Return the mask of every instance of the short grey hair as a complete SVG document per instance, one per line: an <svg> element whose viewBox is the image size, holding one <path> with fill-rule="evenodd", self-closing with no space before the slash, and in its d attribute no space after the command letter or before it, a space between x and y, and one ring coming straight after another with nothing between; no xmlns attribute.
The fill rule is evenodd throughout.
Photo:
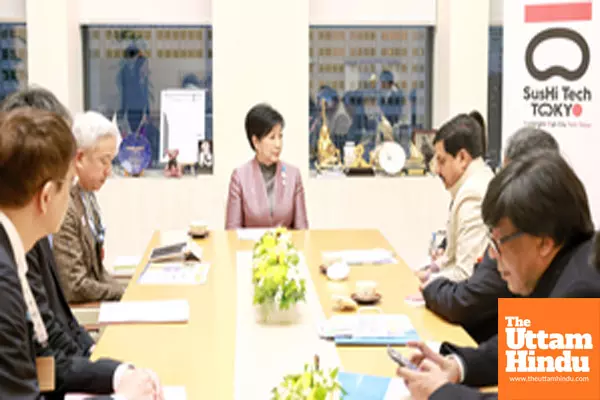
<svg viewBox="0 0 600 400"><path fill-rule="evenodd" d="M547 151L554 151L559 152L559 146L557 141L551 134L544 130L528 126L517 130L509 139L504 154L504 158L510 160L514 160L538 150Z"/></svg>
<svg viewBox="0 0 600 400"><path fill-rule="evenodd" d="M117 140L117 147L118 147L121 139L116 122L109 120L100 113L93 111L86 111L88 112L76 114L73 121L73 133L75 137L78 149L86 149L93 148L100 139L107 136L114 136Z"/></svg>

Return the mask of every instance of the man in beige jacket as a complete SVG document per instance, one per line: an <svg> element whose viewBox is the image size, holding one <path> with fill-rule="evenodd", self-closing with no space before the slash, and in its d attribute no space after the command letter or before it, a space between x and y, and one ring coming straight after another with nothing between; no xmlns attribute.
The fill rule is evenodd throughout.
<svg viewBox="0 0 600 400"><path fill-rule="evenodd" d="M419 277L425 284L439 277L445 277L454 281L461 281L471 276L474 265L483 254L488 244L487 229L482 220L481 213L481 204L490 181L493 177L493 173L483 160L483 147L481 125L473 118L465 114L460 114L443 125L438 131L434 139L435 153L435 170L452 196L447 227L447 244L443 255L437 258L431 266L418 272Z"/></svg>

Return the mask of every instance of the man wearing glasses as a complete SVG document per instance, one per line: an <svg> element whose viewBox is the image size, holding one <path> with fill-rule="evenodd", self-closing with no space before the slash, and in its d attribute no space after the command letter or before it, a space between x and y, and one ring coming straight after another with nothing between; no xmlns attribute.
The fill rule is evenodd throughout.
<svg viewBox="0 0 600 400"><path fill-rule="evenodd" d="M120 300L125 288L106 271L103 264L105 227L102 222L100 210L95 194L103 185L112 172L112 161L116 154L120 138L116 125L98 113L90 111L75 116L73 123L73 131L77 144L77 152L74 160L78 181L71 189L70 194L71 199L67 213L59 232L53 237L53 248L57 263L61 282L69 302L74 303L111 300Z"/></svg>
<svg viewBox="0 0 600 400"><path fill-rule="evenodd" d="M449 322L460 325L479 343L487 340L497 334L497 304L498 298L505 298L514 296L508 289L507 285L498 272L496 261L491 259L487 251L484 257L474 268L473 274L470 278L456 282L446 278L438 278L422 289L422 295L425 301L426 307ZM526 157L536 151L544 150L558 152L559 148L555 139L546 131L531 127L525 127L513 134L508 142L504 155L504 164L522 157Z"/></svg>
<svg viewBox="0 0 600 400"><path fill-rule="evenodd" d="M592 264L594 226L592 221L586 192L582 183L564 159L557 152L540 152L513 161L491 181L482 205L483 220L490 229L490 257L496 259L500 275L506 282L510 291L514 294L536 298L563 298L567 297L590 298L600 297L600 266ZM412 361L422 369L416 372L400 367L397 372L405 380L414 399L478 399L491 397L457 383L473 386L487 386L496 385L498 380L498 337L494 337L475 348L463 348L447 343L442 344L441 352L445 357L433 352L420 343L417 347L422 351L412 357Z"/></svg>

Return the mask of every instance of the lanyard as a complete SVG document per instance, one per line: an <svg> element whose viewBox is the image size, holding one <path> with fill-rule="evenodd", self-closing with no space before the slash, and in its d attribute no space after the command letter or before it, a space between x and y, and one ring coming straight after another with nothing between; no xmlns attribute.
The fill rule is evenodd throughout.
<svg viewBox="0 0 600 400"><path fill-rule="evenodd" d="M48 339L48 334L32 291L27 278L27 273L28 267L25 254L20 237L15 227L5 214L0 211L0 225L2 225L8 237L14 256L17 268L17 273L21 286L23 297L27 310L27 316L31 321L33 326L35 339L43 348L47 347Z"/></svg>
<svg viewBox="0 0 600 400"><path fill-rule="evenodd" d="M94 194L89 192L81 192L81 197L89 227L97 243L101 245L104 243L105 233L105 228L102 223L101 216L99 211L99 207Z"/></svg>

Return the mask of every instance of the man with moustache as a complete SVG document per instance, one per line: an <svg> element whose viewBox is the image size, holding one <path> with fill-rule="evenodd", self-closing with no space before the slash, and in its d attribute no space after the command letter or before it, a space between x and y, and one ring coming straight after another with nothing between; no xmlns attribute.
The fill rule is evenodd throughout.
<svg viewBox="0 0 600 400"><path fill-rule="evenodd" d="M443 277L453 281L461 281L470 277L477 260L483 255L487 245L487 231L481 217L481 203L493 174L483 159L483 147L481 125L472 117L466 114L459 114L443 125L438 131L434 139L435 153L435 171L440 177L451 196L451 202L447 227L447 243L443 254L437 257L432 264L417 272L419 279L426 284L436 279Z"/></svg>
<svg viewBox="0 0 600 400"><path fill-rule="evenodd" d="M497 268L497 262L489 257L489 250L483 258L474 268L473 275L468 279L458 282L443 278L434 280L421 292L427 308L450 323L459 324L479 343L486 341L498 333L498 298L513 297L506 284L501 278ZM538 128L530 127L525 127L520 129L511 136L504 152L504 168L512 160L530 155L540 150L560 152L558 144L551 134Z"/></svg>

